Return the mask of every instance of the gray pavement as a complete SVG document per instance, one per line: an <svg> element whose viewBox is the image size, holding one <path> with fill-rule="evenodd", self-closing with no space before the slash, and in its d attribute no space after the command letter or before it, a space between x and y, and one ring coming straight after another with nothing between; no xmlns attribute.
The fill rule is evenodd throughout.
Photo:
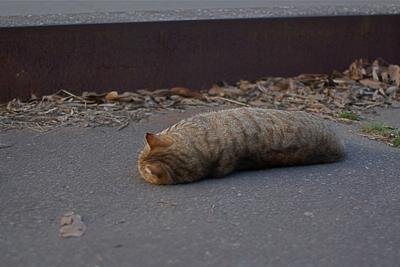
<svg viewBox="0 0 400 267"><path fill-rule="evenodd" d="M346 143L347 157L344 161L332 164L278 168L267 170L236 173L226 178L209 180L185 185L169 186L154 186L141 181L136 170L136 156L143 143L143 136L146 131L157 131L184 117L199 112L198 110L182 113L174 112L155 116L119 131L114 128L64 128L44 135L25 131L0 132L0 143L14 145L0 150L0 266L397 266L400 261L400 150L355 135L351 126L340 125L336 127ZM63 213L71 210L81 215L87 226L86 234L79 238L63 239L58 238L58 220Z"/></svg>
<svg viewBox="0 0 400 267"><path fill-rule="evenodd" d="M400 103L397 102L395 106L394 104L394 109L378 108L374 110L375 111L368 114L365 114L365 118L369 120L369 121L384 122L388 125L398 128L400 128Z"/></svg>
<svg viewBox="0 0 400 267"><path fill-rule="evenodd" d="M104 23L129 22L162 21L217 19L254 18L287 17L357 15L400 14L400 0L395 0L289 0L275 0L259 1L255 0L245 1L201 1L197 0L185 1L173 1L169 0L157 1L7 1L1 0L0 5L0 27L55 25L89 24Z"/></svg>

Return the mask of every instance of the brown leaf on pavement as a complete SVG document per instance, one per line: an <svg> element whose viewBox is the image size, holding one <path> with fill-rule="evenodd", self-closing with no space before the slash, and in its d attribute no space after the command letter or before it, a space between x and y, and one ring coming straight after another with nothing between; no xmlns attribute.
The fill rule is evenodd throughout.
<svg viewBox="0 0 400 267"><path fill-rule="evenodd" d="M61 217L60 222L60 226L59 233L60 237L66 238L67 237L79 237L83 235L86 229L85 225L82 221L81 216L72 212L67 212Z"/></svg>

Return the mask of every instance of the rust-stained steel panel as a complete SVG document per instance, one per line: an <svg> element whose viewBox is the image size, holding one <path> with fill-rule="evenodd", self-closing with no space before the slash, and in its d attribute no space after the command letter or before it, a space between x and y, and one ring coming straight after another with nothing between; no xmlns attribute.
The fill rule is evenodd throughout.
<svg viewBox="0 0 400 267"><path fill-rule="evenodd" d="M62 88L78 94L83 91L132 90L143 88L153 89L174 86L186 86L196 89L208 88L213 82L222 81L233 82L239 79L255 79L265 76L285 76L303 73L327 73L335 69L344 70L353 59L363 57L371 59L381 57L393 63L400 63L400 16L387 16L321 17L299 18L250 19L134 23L60 26L49 26L14 28L0 28L0 101L4 102L16 97L27 98L32 92L37 95L50 94Z"/></svg>

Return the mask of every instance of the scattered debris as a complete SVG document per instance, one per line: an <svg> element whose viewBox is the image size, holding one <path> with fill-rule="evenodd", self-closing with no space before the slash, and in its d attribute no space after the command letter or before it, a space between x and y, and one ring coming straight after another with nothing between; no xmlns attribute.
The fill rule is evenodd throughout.
<svg viewBox="0 0 400 267"><path fill-rule="evenodd" d="M81 216L72 212L67 212L62 216L60 220L60 224L61 228L59 229L59 233L60 237L66 238L67 237L79 237L83 235L86 229L85 225L82 221Z"/></svg>
<svg viewBox="0 0 400 267"><path fill-rule="evenodd" d="M353 62L348 69L343 73L336 71L329 75L325 74L303 74L292 78L272 77L266 77L253 82L241 80L234 85L230 85L224 82L213 85L209 90L200 92L183 87L177 87L152 91L146 90L138 90L134 92L125 92L121 94L113 90L107 93L100 94L91 92L84 92L80 97L65 90L61 90L54 94L39 98L33 95L29 101L25 102L15 99L4 105L0 106L0 130L27 128L39 132L46 132L62 126L68 125L84 127L109 126L117 126L119 130L125 128L132 121L139 121L158 111L172 109L184 109L190 106L211 106L222 105L249 106L289 110L301 110L319 115L324 118L347 122L360 118L360 113L372 110L376 107L389 107L396 101L400 100L399 88L400 84L400 66L392 65L381 59L371 62L364 59L360 59Z"/></svg>
<svg viewBox="0 0 400 267"><path fill-rule="evenodd" d="M376 140L384 142L391 146L396 147L400 147L400 129L398 128L392 127L380 122L371 122L361 126L360 131L361 131L361 135L373 140Z"/></svg>

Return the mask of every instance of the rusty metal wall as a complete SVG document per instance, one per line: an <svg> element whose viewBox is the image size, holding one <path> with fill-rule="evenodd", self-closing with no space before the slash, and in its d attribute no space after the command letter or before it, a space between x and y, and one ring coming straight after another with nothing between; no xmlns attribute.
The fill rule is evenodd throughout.
<svg viewBox="0 0 400 267"><path fill-rule="evenodd" d="M37 95L50 94L62 88L78 94L83 91L93 91L102 92L110 89L121 91L145 88L153 89L174 86L185 86L195 89L208 89L213 82L222 81L233 82L239 79L255 79L265 76L285 76L303 73L327 73L335 69L344 70L353 59L363 57L371 59L381 57L393 63L400 63L400 16L384 16L322 17L193 21L157 22L88 25L27 27L21 28L0 28L0 103L16 97L27 98L32 92Z"/></svg>

